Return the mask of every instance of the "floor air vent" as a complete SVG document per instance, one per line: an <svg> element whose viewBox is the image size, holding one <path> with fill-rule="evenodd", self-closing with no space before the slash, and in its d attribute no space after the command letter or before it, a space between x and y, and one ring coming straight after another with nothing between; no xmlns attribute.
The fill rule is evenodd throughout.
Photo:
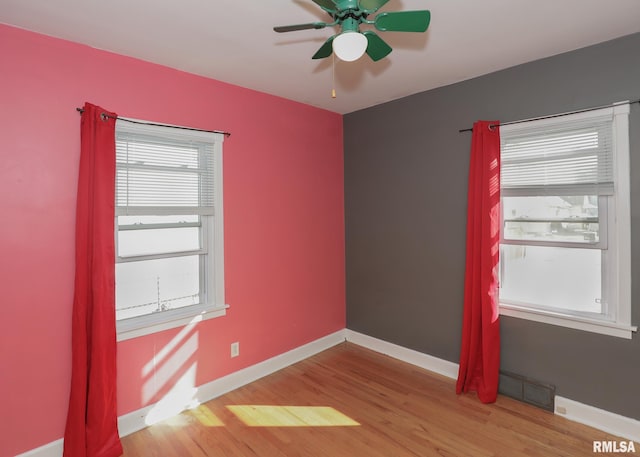
<svg viewBox="0 0 640 457"><path fill-rule="evenodd" d="M500 371L499 393L546 410L554 411L555 386L544 383L511 373Z"/></svg>

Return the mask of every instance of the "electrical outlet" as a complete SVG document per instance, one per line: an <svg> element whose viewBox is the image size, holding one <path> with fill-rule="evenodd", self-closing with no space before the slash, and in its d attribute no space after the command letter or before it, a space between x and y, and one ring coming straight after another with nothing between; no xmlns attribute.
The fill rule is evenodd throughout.
<svg viewBox="0 0 640 457"><path fill-rule="evenodd" d="M239 356L239 342L235 342L231 344L230 352L232 358L235 357Z"/></svg>

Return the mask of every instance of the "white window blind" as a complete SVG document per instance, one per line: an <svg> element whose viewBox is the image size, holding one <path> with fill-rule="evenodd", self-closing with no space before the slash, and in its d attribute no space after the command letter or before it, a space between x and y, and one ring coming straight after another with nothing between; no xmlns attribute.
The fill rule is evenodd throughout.
<svg viewBox="0 0 640 457"><path fill-rule="evenodd" d="M538 125L532 126L525 124L501 132L502 151L501 160L501 171L502 191L504 196L545 195L612 195L614 191L614 176L612 128L612 115L599 115L557 125Z"/></svg>
<svg viewBox="0 0 640 457"><path fill-rule="evenodd" d="M144 126L136 125L128 130L124 122L116 134L116 215L151 213L162 214L189 214L214 215L215 166L214 151L216 134L189 131L187 135L177 129L168 137L166 127L162 127L161 135L152 125Z"/></svg>

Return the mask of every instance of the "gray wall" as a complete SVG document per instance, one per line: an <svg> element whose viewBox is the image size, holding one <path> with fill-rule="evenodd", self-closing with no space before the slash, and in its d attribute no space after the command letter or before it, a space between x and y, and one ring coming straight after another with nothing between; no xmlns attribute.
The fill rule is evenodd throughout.
<svg viewBox="0 0 640 457"><path fill-rule="evenodd" d="M471 126L475 120L517 120L640 98L640 33L601 44L519 66L345 115L345 182L347 281L347 324L350 329L453 362L459 361L462 314L465 249L466 200L470 134L457 131ZM640 420L640 336L636 333L631 341L503 316L502 321L502 369L557 385L556 394ZM640 106L634 103L630 115L631 144L633 323L640 324L640 198L635 198L640 193Z"/></svg>

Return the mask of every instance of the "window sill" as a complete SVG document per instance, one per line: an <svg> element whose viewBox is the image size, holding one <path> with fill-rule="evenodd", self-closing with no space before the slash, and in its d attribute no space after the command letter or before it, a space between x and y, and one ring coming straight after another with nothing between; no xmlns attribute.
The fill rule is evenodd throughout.
<svg viewBox="0 0 640 457"><path fill-rule="evenodd" d="M525 319L548 324L597 333L631 340L633 332L637 332L637 326L627 325L614 322L602 321L557 313L526 308L508 304L500 304L500 315Z"/></svg>
<svg viewBox="0 0 640 457"><path fill-rule="evenodd" d="M118 342L127 340L178 327L191 323L224 316L229 305L209 305L205 306L196 306L168 311L158 314L153 314L122 320L116 322L117 338Z"/></svg>

